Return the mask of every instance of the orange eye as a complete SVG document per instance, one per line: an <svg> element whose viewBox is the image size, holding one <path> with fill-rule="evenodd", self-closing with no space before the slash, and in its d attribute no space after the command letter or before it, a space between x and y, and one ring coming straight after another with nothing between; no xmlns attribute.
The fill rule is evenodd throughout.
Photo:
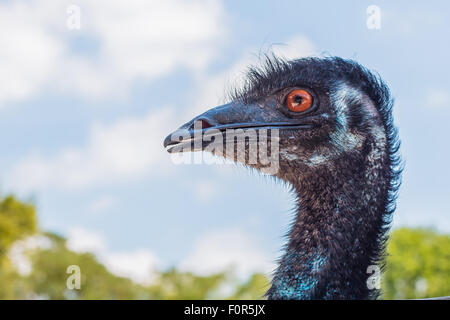
<svg viewBox="0 0 450 320"><path fill-rule="evenodd" d="M312 97L310 93L305 90L301 89L298 89L291 91L288 95L286 99L286 103L290 111L297 112L302 112L308 110L312 105Z"/></svg>

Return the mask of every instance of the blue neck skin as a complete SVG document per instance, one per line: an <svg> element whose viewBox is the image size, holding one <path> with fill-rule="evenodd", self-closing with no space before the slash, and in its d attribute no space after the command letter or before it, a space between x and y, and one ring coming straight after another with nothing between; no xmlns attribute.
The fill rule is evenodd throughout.
<svg viewBox="0 0 450 320"><path fill-rule="evenodd" d="M310 256L301 255L297 253L288 251L283 258L280 266L277 271L277 274L274 278L272 285L272 289L277 299L294 300L305 300L314 298L316 289L319 282L319 275L321 271L327 263L327 258L317 253L313 254Z"/></svg>

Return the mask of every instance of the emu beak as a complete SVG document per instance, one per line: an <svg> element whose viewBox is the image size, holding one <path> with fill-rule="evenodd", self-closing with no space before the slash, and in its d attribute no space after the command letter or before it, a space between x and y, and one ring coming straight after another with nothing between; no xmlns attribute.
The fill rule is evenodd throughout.
<svg viewBox="0 0 450 320"><path fill-rule="evenodd" d="M238 102L232 102L211 109L191 120L166 137L163 143L166 150L170 153L196 151L202 151L208 145L215 140L214 136L221 135L225 132L232 129L265 129L269 130L274 129L290 129L311 128L313 124L307 123L302 119L288 119L280 114L278 110L269 105L251 104L245 104Z"/></svg>

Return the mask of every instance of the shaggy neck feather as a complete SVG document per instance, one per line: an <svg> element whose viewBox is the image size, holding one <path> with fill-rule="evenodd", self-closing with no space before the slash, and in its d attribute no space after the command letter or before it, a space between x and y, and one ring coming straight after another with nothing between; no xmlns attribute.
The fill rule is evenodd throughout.
<svg viewBox="0 0 450 320"><path fill-rule="evenodd" d="M308 173L297 174L297 178L287 177L297 193L297 214L288 235L289 239L279 266L274 275L271 287L267 294L269 299L367 299L378 295L377 290L369 290L366 282L368 277L367 268L371 265L378 263L383 250L383 238L388 226L385 210L389 178L386 168L388 159L382 145L372 142L366 142L364 148L357 153L342 158L331 166L325 165L311 169Z"/></svg>

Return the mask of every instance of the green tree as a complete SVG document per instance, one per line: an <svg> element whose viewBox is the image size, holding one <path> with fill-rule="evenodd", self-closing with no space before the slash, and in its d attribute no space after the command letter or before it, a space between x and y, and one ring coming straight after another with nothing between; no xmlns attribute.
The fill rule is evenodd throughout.
<svg viewBox="0 0 450 320"><path fill-rule="evenodd" d="M128 279L119 277L112 274L90 253L77 253L70 250L66 247L66 241L63 237L50 233L44 234L51 242L51 247L34 249L28 254L32 265L32 272L23 279L29 291L23 298L68 299L200 299L222 299L227 298L240 299L260 299L264 293L260 290L264 285L265 278L261 275L254 275L248 282L241 284L233 280L232 273L228 271L207 276L202 276L187 272L180 272L173 268L158 274L154 283L148 286L137 284ZM77 265L81 272L81 288L71 290L67 288L66 282L69 276L66 272L68 265ZM222 292L223 288L231 285L231 293Z"/></svg>
<svg viewBox="0 0 450 320"><path fill-rule="evenodd" d="M387 249L388 254L385 273L382 282L384 294L382 298L389 299L401 299L424 298L450 295L450 236L437 233L429 229L414 229L402 228L393 231Z"/></svg>
<svg viewBox="0 0 450 320"><path fill-rule="evenodd" d="M248 281L242 284L238 285L234 293L229 299L242 300L246 300L263 299L265 294L269 287L269 281L267 277L263 274L259 273L254 273Z"/></svg>
<svg viewBox="0 0 450 320"><path fill-rule="evenodd" d="M15 242L28 236L36 232L37 226L36 210L32 204L23 202L10 195L0 199L0 299L13 299L25 295L28 289L23 279L17 272L9 260L7 254L12 246Z"/></svg>
<svg viewBox="0 0 450 320"><path fill-rule="evenodd" d="M228 275L226 272L214 274L209 276L201 276L188 272L179 272L174 268L170 269L170 270L160 273L156 282L150 286L149 291L154 299L206 299L219 298L218 291L222 285L226 282Z"/></svg>
<svg viewBox="0 0 450 320"><path fill-rule="evenodd" d="M32 271L26 278L28 284L34 297L50 299L147 299L151 298L143 286L133 283L131 280L113 275L90 253L77 253L70 250L66 247L66 239L57 235L48 233L44 235L51 240L51 247L43 249L37 249L30 253L30 258L33 266ZM80 289L68 289L67 284L67 280L71 274L66 274L67 268L71 265L75 265L79 267L81 272L81 285Z"/></svg>
<svg viewBox="0 0 450 320"><path fill-rule="evenodd" d="M249 280L243 283L235 278L232 270L227 270L223 272L205 276L201 276L188 272L179 272L174 268L160 274L157 281L149 288L151 295L154 299L196 299L200 300L205 299L262 299L267 288L268 284L268 280L264 275L257 273L252 275Z"/></svg>
<svg viewBox="0 0 450 320"><path fill-rule="evenodd" d="M37 226L37 220L35 207L32 204L19 201L15 197L10 195L4 198L0 198L0 261L5 258L8 251L14 242L36 232Z"/></svg>
<svg viewBox="0 0 450 320"><path fill-rule="evenodd" d="M90 253L79 253L69 250L66 245L66 239L53 233L38 233L35 207L30 203L20 201L13 196L0 197L0 299L28 299L36 298L59 299L261 299L268 287L268 280L263 274L253 274L245 283L236 279L231 270L207 276L202 276L187 272L180 272L174 268L158 273L155 283L147 286L135 283L129 279L114 275ZM393 231L387 248L388 254L385 273L382 282L384 299L399 299L422 298L450 295L450 236L437 233L428 229L415 229L401 228ZM26 249L25 256L30 262L31 270L28 275L19 274L9 258L12 245L29 236L45 237L51 245L34 247ZM81 271L81 289L67 289L67 280L70 275L65 272L70 265L77 265Z"/></svg>

